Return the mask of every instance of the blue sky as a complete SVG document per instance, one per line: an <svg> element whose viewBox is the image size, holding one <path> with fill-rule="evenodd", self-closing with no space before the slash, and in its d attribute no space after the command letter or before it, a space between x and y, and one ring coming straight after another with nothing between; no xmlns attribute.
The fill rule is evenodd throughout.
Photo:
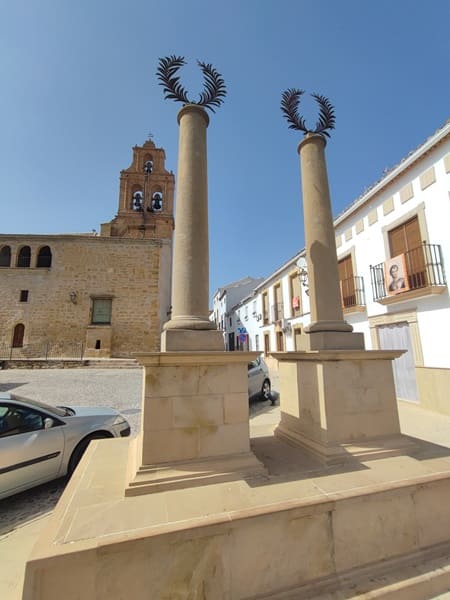
<svg viewBox="0 0 450 600"><path fill-rule="evenodd" d="M119 172L130 165L133 145L142 144L151 131L157 145L166 148L166 166L176 174L178 134L176 115L180 105L165 100L155 75L159 56L184 55L190 63L180 72L184 85L195 99L203 84L195 59L213 63L225 79L229 93L224 104L212 117L208 132L208 143L211 294L218 287L247 275L265 277L304 246L297 145L302 135L289 129L280 112L281 92L292 86L326 95L336 107L336 128L326 148L333 209L336 215L411 150L421 143L450 117L450 3L446 0L338 0L239 0L218 1L84 0L2 0L0 30L0 70L2 89L0 96L0 233L64 233L96 230L117 213ZM314 125L317 110L307 97L301 104L308 123Z"/></svg>

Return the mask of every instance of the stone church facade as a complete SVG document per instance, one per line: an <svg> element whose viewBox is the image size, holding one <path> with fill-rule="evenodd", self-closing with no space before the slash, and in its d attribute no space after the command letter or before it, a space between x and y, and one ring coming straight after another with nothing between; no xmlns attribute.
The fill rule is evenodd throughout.
<svg viewBox="0 0 450 600"><path fill-rule="evenodd" d="M110 222L102 224L100 234L37 235L33 234L0 234L0 358L83 357L87 358L128 357L134 352L159 351L161 327L170 314L170 285L172 256L174 175L165 169L165 153L150 140L143 145L134 147L132 165L121 172L118 214Z"/></svg>

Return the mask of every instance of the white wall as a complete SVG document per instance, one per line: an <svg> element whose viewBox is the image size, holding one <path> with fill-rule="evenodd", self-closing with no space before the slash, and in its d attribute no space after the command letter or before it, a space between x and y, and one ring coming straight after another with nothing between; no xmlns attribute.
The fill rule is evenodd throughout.
<svg viewBox="0 0 450 600"><path fill-rule="evenodd" d="M422 350L425 366L433 367L450 368L450 301L447 289L442 295L418 297L404 300L399 296L396 303L386 306L373 300L369 266L384 262L387 257L383 229L408 218L408 216L424 207L427 236L428 243L441 245L444 265L450 273L450 204L449 199L450 175L445 172L444 158L450 151L450 140L436 147L417 163L383 189L374 200L342 223L336 229L336 234L342 236L342 244L338 249L338 258L342 258L350 253L352 249L355 257L354 274L364 277L368 317L389 313L401 315L402 311L417 311ZM355 318L347 317L348 321L354 325L356 331L361 331L365 334L366 348L372 348L368 322L353 322ZM419 176L431 167L435 167L436 181L422 191ZM400 197L400 190L411 181L413 187L414 197L402 204ZM383 215L383 203L392 197L394 202L394 210L387 215ZM369 226L368 221L368 213L377 208L378 222ZM357 234L354 226L361 217L364 221L365 228L362 233ZM346 242L343 235L352 227L352 239Z"/></svg>

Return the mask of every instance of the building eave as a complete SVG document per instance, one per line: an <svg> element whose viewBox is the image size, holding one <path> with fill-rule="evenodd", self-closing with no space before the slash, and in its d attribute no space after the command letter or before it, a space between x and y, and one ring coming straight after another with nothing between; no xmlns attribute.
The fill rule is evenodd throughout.
<svg viewBox="0 0 450 600"><path fill-rule="evenodd" d="M374 184L364 193L345 209L334 221L335 228L344 221L365 204L371 201L381 191L396 179L402 175L430 151L444 141L450 134L450 118L443 127L438 130L416 149L412 151L394 167L380 180Z"/></svg>

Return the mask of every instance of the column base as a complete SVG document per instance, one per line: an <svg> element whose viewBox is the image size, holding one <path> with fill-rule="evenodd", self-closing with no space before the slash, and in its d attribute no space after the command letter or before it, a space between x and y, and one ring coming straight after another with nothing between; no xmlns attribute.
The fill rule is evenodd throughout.
<svg viewBox="0 0 450 600"><path fill-rule="evenodd" d="M166 330L180 329L185 330L217 330L215 323L211 321L207 318L203 317L188 315L182 315L180 316L176 316L164 324L163 328L164 332Z"/></svg>
<svg viewBox="0 0 450 600"><path fill-rule="evenodd" d="M311 323L305 327L305 332L309 333L318 332L352 332L354 327L345 321L341 320L334 321L326 320L319 320Z"/></svg>
<svg viewBox="0 0 450 600"><path fill-rule="evenodd" d="M359 463L364 461L375 460L408 454L416 447L415 441L404 435L389 436L372 439L368 441L356 443L338 444L329 444L315 441L309 439L303 434L298 433L294 428L289 428L284 424L280 424L274 431L275 436L293 446L301 448L325 465L336 465L356 461Z"/></svg>
<svg viewBox="0 0 450 600"><path fill-rule="evenodd" d="M162 332L161 337L161 352L184 351L225 351L225 346L222 332L217 330L200 330L178 329L167 329Z"/></svg>
<svg viewBox="0 0 450 600"><path fill-rule="evenodd" d="M125 489L125 496L134 496L155 493L165 491L202 486L231 481L251 479L268 476L264 466L255 456L252 452L242 453L183 462L141 466L129 482ZM136 447L133 452L139 453ZM137 444L141 443L137 439Z"/></svg>
<svg viewBox="0 0 450 600"><path fill-rule="evenodd" d="M307 331L305 327L305 335L301 336L300 341L300 350L308 351L317 350L364 350L365 346L363 333L359 333L340 331Z"/></svg>

